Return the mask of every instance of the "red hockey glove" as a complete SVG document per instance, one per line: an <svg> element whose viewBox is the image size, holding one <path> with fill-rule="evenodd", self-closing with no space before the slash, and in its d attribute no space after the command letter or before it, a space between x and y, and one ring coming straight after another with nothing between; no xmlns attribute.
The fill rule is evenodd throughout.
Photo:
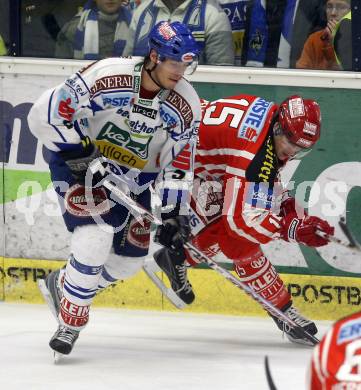
<svg viewBox="0 0 361 390"><path fill-rule="evenodd" d="M298 242L306 245L312 247L318 247L323 246L328 244L330 242L325 238L321 237L317 234L317 230L328 235L334 235L334 227L329 226L328 222L317 217L313 216L307 216L301 219L297 218L297 214L289 214L284 217L281 223L281 237L285 240L291 242Z"/></svg>
<svg viewBox="0 0 361 390"><path fill-rule="evenodd" d="M289 197L283 201L282 202L280 208L280 216L283 217L288 216L286 215L292 214L298 217L298 218L302 218L305 216L307 216L307 212L298 204L296 202L295 198L291 197Z"/></svg>

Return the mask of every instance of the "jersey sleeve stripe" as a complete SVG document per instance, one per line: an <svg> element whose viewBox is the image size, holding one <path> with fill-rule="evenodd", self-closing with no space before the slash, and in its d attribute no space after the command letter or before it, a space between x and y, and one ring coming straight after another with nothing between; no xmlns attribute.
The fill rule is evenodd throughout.
<svg viewBox="0 0 361 390"><path fill-rule="evenodd" d="M226 172L233 175L244 178L246 173L245 170L244 170L229 166L226 167Z"/></svg>
<svg viewBox="0 0 361 390"><path fill-rule="evenodd" d="M332 338L333 334L333 329L331 329L327 334L324 341L321 358L321 371L323 376L326 377L327 377L328 373L327 365L329 360L328 356Z"/></svg>
<svg viewBox="0 0 361 390"><path fill-rule="evenodd" d="M227 218L227 222L231 230L239 236L243 237L254 243L260 243L255 238L248 234L241 228L237 225L235 221L234 216L242 213L242 210L237 210L237 202L238 198L243 198L243 191L239 188L244 187L242 182L238 178L234 178L232 185L232 193L227 195L228 200L230 200L229 207L226 208ZM238 216L242 219L241 215ZM226 198L224 202L227 202Z"/></svg>
<svg viewBox="0 0 361 390"><path fill-rule="evenodd" d="M224 155L229 156L240 157L244 158L248 160L252 160L255 156L255 154L245 151L241 151L237 149L227 148L221 148L217 149L208 149L210 150L202 149L198 149L197 152L200 156L215 156Z"/></svg>
<svg viewBox="0 0 361 390"><path fill-rule="evenodd" d="M319 382L324 383L325 379L323 375L322 374L320 364L320 345L317 345L314 350L312 356L313 363L315 370L316 375L317 375Z"/></svg>
<svg viewBox="0 0 361 390"><path fill-rule="evenodd" d="M274 236L274 232L272 229L271 231L263 227L262 224L269 216L269 212L251 207L250 205L244 205L243 211L243 215L244 215L243 219L247 227L254 229L258 233L262 235L270 238Z"/></svg>

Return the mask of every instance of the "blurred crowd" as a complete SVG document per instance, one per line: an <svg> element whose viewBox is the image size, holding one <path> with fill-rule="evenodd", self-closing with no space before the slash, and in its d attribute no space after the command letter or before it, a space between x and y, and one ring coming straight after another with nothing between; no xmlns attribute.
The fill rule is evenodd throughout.
<svg viewBox="0 0 361 390"><path fill-rule="evenodd" d="M70 59L98 59L113 56L145 55L147 48L147 37L152 26L160 20L181 21L189 26L201 49L200 65L245 66L335 70L352 70L351 0L87 0L22 0L19 13L21 56ZM10 44L9 5L11 0L0 0L0 55L14 55Z"/></svg>

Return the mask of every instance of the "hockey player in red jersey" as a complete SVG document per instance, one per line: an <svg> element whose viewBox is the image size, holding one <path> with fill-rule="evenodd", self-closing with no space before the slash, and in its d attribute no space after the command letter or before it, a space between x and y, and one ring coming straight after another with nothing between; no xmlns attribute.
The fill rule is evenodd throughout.
<svg viewBox="0 0 361 390"><path fill-rule="evenodd" d="M313 352L309 380L309 390L354 390L361 389L361 312L358 312L336 322L323 338L318 346L316 346Z"/></svg>
<svg viewBox="0 0 361 390"><path fill-rule="evenodd" d="M233 260L236 273L240 279L273 304L312 335L317 333L316 325L302 316L292 304L291 298L278 273L262 251L260 245L276 239L300 243L312 247L326 245L328 240L317 235L319 231L332 236L335 230L325 221L317 217L310 216L303 210L296 210L296 200L282 190L279 181L279 172L291 158L299 158L313 147L320 137L321 115L319 106L315 101L296 96L289 97L279 105L259 97L242 95L205 103L196 154L192 206L190 221L192 238L192 243L209 256L217 260L225 257ZM197 262L185 249L172 247L172 240L165 235L157 235L156 240L165 246L154 254L155 261L170 279L171 287L184 302L190 304L195 298L191 285L187 280L185 258L191 266ZM290 340L299 343L308 343L301 339L280 320L274 318L278 327L285 332Z"/></svg>

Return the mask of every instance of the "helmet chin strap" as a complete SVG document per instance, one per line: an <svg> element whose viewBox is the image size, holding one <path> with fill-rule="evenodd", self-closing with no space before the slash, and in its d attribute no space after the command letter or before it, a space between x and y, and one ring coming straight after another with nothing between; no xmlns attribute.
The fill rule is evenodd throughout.
<svg viewBox="0 0 361 390"><path fill-rule="evenodd" d="M145 69L147 73L151 79L156 85L162 89L165 89L165 87L160 84L156 81L152 75L152 71L154 71L156 69L157 65L158 64L154 64L154 67L152 69L146 68Z"/></svg>

